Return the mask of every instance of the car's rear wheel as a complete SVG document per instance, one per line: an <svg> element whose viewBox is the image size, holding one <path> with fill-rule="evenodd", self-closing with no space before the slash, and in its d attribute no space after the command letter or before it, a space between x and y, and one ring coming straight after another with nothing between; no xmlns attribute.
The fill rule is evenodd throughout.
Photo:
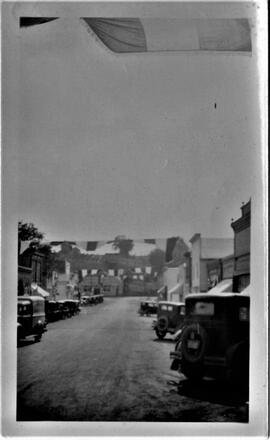
<svg viewBox="0 0 270 440"><path fill-rule="evenodd" d="M248 392L249 386L249 346L248 341L244 341L230 348L227 353L227 365L226 378L227 382L231 387L236 388L244 392Z"/></svg>

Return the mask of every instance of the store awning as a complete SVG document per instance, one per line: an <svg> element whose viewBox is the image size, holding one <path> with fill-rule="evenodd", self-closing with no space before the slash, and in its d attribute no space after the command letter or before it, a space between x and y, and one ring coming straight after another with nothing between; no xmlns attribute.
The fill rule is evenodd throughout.
<svg viewBox="0 0 270 440"><path fill-rule="evenodd" d="M223 280L220 282L214 287L207 292L207 293L212 294L223 293L228 292L232 292L232 279L225 279L227 280Z"/></svg>
<svg viewBox="0 0 270 440"><path fill-rule="evenodd" d="M33 293L41 295L44 298L49 297L50 295L50 293L46 291L35 283L32 283L31 285L31 289Z"/></svg>
<svg viewBox="0 0 270 440"><path fill-rule="evenodd" d="M240 292L240 294L249 295L250 295L250 285L247 286L247 287Z"/></svg>

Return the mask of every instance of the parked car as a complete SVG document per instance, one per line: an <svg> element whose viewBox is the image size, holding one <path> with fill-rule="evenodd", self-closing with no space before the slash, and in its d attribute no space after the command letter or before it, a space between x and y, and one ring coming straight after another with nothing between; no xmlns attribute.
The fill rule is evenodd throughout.
<svg viewBox="0 0 270 440"><path fill-rule="evenodd" d="M47 322L52 322L60 319L62 316L61 310L57 301L49 300L51 301L45 301L45 305L46 317Z"/></svg>
<svg viewBox="0 0 270 440"><path fill-rule="evenodd" d="M84 295L84 296L81 297L81 305L85 306L88 305L89 305L90 300L89 296Z"/></svg>
<svg viewBox="0 0 270 440"><path fill-rule="evenodd" d="M69 307L65 300L58 300L57 303L59 308L60 316L63 319L65 319L71 316Z"/></svg>
<svg viewBox="0 0 270 440"><path fill-rule="evenodd" d="M19 296L17 306L17 339L18 343L20 340L33 335L36 342L41 340L43 334L46 330L45 302L43 298L39 296Z"/></svg>
<svg viewBox="0 0 270 440"><path fill-rule="evenodd" d="M159 339L163 339L167 333L174 334L182 325L184 320L185 312L185 304L180 302L159 301L157 308L157 319L153 323L153 329L155 330L156 334Z"/></svg>
<svg viewBox="0 0 270 440"><path fill-rule="evenodd" d="M198 380L205 376L218 379L226 379L228 383L248 389L249 373L249 317L250 299L248 295L232 293L212 294L192 294L186 297L186 314L182 331L174 351L169 355L172 360L171 369L179 371L192 380Z"/></svg>
<svg viewBox="0 0 270 440"><path fill-rule="evenodd" d="M157 302L152 300L145 300L140 303L140 307L139 308L138 313L142 316L146 315L147 316L158 313L157 312Z"/></svg>
<svg viewBox="0 0 270 440"><path fill-rule="evenodd" d="M65 300L64 301L64 307L66 307L66 309L67 317L71 317L78 313L78 308L76 300L71 299L67 299Z"/></svg>

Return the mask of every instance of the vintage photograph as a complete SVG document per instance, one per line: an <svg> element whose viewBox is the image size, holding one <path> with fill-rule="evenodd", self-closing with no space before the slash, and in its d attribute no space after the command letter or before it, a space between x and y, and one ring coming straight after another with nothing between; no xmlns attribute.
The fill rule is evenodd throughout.
<svg viewBox="0 0 270 440"><path fill-rule="evenodd" d="M163 432L171 435L170 426L190 424L194 430L198 424L213 423L213 426L236 427L231 433L260 434L265 428L266 401L262 392L266 382L266 231L265 138L263 137L262 80L259 74L260 36L258 2L5 2L2 5L2 51L3 96L2 181L4 247L7 257L3 268L3 282L6 283L3 306L11 318L4 328L5 366L11 375L2 390L11 401L4 419L17 435L25 435L35 421L35 433L54 422L144 422L149 428L163 423ZM20 426L26 426L24 434L19 432Z"/></svg>

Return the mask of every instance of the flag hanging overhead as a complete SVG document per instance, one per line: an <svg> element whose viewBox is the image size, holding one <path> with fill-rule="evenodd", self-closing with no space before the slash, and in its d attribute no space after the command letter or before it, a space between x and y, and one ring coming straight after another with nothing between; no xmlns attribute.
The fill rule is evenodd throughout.
<svg viewBox="0 0 270 440"><path fill-rule="evenodd" d="M251 36L250 27L247 19L192 19L184 20L178 19L156 18L138 19L140 18L83 18L89 27L97 36L107 48L117 53L146 52L183 51L223 51L251 52Z"/></svg>
<svg viewBox="0 0 270 440"><path fill-rule="evenodd" d="M83 17L82 19L90 30L94 33L103 44L113 52L118 53L161 52L202 51L229 52L251 52L252 48L251 39L251 32L248 20L243 18L239 19L204 19L206 18L192 19L162 18L147 18L143 19L135 18L109 18ZM20 27L28 27L43 24L57 19L57 17L20 17Z"/></svg>
<svg viewBox="0 0 270 440"><path fill-rule="evenodd" d="M20 27L28 27L42 24L56 20L59 17L20 17Z"/></svg>

